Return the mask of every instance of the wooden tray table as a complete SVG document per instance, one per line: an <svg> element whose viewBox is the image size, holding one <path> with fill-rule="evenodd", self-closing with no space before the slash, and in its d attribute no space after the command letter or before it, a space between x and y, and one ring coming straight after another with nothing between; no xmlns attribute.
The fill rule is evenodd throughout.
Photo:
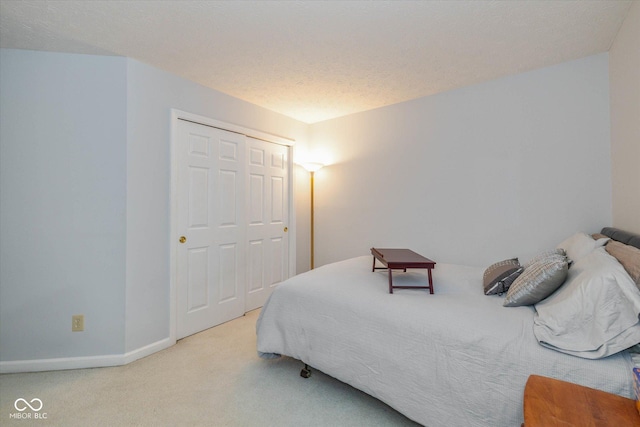
<svg viewBox="0 0 640 427"><path fill-rule="evenodd" d="M373 256L373 264L372 271L379 269L387 269L389 280L389 293L393 295L393 289L429 289L431 295L433 292L432 270L435 266L435 262L416 253L408 249L371 248L371 253ZM392 270L402 270L406 272L407 268L418 269L427 269L428 273L428 286L394 286L392 278ZM376 259L382 263L386 267L376 267Z"/></svg>

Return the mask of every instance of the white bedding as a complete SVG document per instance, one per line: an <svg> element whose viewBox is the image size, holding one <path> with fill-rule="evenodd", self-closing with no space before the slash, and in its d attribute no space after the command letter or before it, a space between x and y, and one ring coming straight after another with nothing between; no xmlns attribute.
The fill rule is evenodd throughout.
<svg viewBox="0 0 640 427"><path fill-rule="evenodd" d="M546 299L535 305L537 313L534 317L534 334L542 345L576 356L593 359L600 358L630 347L640 342L640 291L619 262L612 256L607 253L604 246L594 250L572 265L567 279L562 288Z"/></svg>
<svg viewBox="0 0 640 427"><path fill-rule="evenodd" d="M372 258L365 256L327 265L289 279L278 286L262 310L257 325L257 349L261 356L286 355L300 360L383 401L415 421L427 426L518 426L522 421L522 395L528 375L535 374L557 378L629 397L633 397L630 356L626 351L600 360L588 360L558 352L539 345L533 333L534 307L502 307L503 297L483 295L482 269L438 263L433 271L435 294L430 296L426 290L394 290L394 295L388 294L388 277L385 270L371 272ZM426 271L410 269L408 273L394 273L394 285L425 284Z"/></svg>

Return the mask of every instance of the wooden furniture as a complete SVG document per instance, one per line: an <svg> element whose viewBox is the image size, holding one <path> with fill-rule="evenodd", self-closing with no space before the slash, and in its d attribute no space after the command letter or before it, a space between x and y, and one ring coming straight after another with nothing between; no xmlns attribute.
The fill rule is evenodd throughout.
<svg viewBox="0 0 640 427"><path fill-rule="evenodd" d="M404 289L429 289L431 295L433 292L432 270L436 263L433 261L408 249L387 249L371 248L371 253L373 256L373 263L372 272L378 269L387 269L389 280L389 293L393 293L393 288ZM428 286L394 286L392 279L392 270L401 270L405 271L409 268L428 269ZM382 263L386 267L376 267L376 259Z"/></svg>
<svg viewBox="0 0 640 427"><path fill-rule="evenodd" d="M526 384L524 392L524 427L552 427L557 426L596 427L615 426L619 427L630 426L640 426L640 415L637 410L635 400L630 399L602 391L555 379L531 374ZM631 371L629 374L631 382Z"/></svg>

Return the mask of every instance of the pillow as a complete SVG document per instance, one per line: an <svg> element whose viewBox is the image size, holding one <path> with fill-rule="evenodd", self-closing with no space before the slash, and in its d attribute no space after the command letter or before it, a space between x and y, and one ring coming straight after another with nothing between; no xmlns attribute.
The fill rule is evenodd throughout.
<svg viewBox="0 0 640 427"><path fill-rule="evenodd" d="M566 257L558 254L542 259L527 267L521 275L513 282L508 291L503 304L506 307L511 307L534 304L542 300L548 296L561 286L567 277L568 267L568 261Z"/></svg>
<svg viewBox="0 0 640 427"><path fill-rule="evenodd" d="M594 233L590 236L595 240L598 240L603 238L607 238L609 237L601 233ZM606 246L606 243L605 244Z"/></svg>
<svg viewBox="0 0 640 427"><path fill-rule="evenodd" d="M560 248L556 249L545 251L535 256L527 262L524 266L525 269L539 261L543 260L547 258L552 257L556 255L566 256L566 253L564 249Z"/></svg>
<svg viewBox="0 0 640 427"><path fill-rule="evenodd" d="M507 291L514 280L520 275L523 270L517 258L513 258L495 263L486 269L483 275L483 285L485 295L501 294Z"/></svg>
<svg viewBox="0 0 640 427"><path fill-rule="evenodd" d="M608 253L617 259L638 287L640 290L640 249L634 247L617 241L612 240L605 248Z"/></svg>
<svg viewBox="0 0 640 427"><path fill-rule="evenodd" d="M604 245L610 239L606 237L601 239L595 240L590 236L585 233L576 233L559 244L556 248L561 248L565 250L567 256L571 261L576 262L593 251L596 248Z"/></svg>
<svg viewBox="0 0 640 427"><path fill-rule="evenodd" d="M573 265L564 286L545 300L535 305L536 313L534 317L534 333L541 345L572 355L589 359L603 358L628 348L640 342L640 292L622 266L602 248L598 248Z"/></svg>

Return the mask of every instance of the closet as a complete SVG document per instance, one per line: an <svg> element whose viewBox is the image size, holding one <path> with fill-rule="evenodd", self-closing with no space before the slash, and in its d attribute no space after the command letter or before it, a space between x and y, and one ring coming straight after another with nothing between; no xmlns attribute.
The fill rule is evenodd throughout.
<svg viewBox="0 0 640 427"><path fill-rule="evenodd" d="M240 316L246 312L262 306L277 283L289 276L289 147L209 125L178 119L175 123L173 162L174 167L175 227L175 282L176 340Z"/></svg>

